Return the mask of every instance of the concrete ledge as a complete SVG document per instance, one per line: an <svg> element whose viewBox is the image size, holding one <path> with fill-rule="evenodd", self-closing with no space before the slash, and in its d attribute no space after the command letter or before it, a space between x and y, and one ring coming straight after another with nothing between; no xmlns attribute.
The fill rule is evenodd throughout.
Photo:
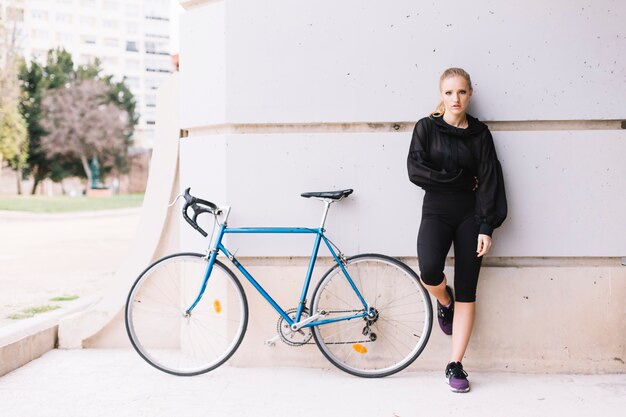
<svg viewBox="0 0 626 417"><path fill-rule="evenodd" d="M0 377L15 370L55 348L57 343L57 339L58 325L44 329L34 334L7 345L0 348Z"/></svg>
<svg viewBox="0 0 626 417"><path fill-rule="evenodd" d="M0 377L24 365L57 347L58 341L58 326L60 319L86 309L95 303L100 297L89 297L67 303L60 309L7 325L0 328Z"/></svg>

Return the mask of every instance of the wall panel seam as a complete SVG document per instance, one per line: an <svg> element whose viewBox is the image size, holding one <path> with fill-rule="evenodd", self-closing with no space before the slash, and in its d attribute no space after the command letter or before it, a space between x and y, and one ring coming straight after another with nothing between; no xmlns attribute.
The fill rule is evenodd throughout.
<svg viewBox="0 0 626 417"><path fill-rule="evenodd" d="M191 127L183 129L193 135L243 134L312 133L346 133L411 132L416 121L401 121L399 122L330 122L308 123L237 123L219 124L196 127ZM626 129L626 121L618 120L534 120L532 121L485 121L491 131L585 131L603 130L616 131Z"/></svg>

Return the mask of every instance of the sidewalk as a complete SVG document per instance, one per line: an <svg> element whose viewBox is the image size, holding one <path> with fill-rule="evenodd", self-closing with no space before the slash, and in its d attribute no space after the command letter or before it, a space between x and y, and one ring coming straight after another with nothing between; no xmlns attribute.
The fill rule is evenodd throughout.
<svg viewBox="0 0 626 417"><path fill-rule="evenodd" d="M54 214L0 211L0 328L16 322L7 318L12 315L18 314L24 309L40 306L63 306L63 302L51 302L54 297L70 296L87 297L101 294L126 254L135 235L142 208L132 208L102 211L62 213Z"/></svg>
<svg viewBox="0 0 626 417"><path fill-rule="evenodd" d="M467 394L455 394L448 391L442 373L404 372L384 379L360 379L334 369L276 368L236 368L225 366L207 374L187 378L171 376L151 368L132 350L88 350L55 350L0 379L0 415L4 417L44 417L147 416L151 417L184 415L277 417L286 416L308 417L333 416L396 417L457 415L465 417L604 416L621 415L626 406L626 375L539 375L495 373L471 373L472 391Z"/></svg>

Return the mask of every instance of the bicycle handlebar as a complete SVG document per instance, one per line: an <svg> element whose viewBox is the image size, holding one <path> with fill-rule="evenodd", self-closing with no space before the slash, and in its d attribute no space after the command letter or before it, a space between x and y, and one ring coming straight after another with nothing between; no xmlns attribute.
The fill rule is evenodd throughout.
<svg viewBox="0 0 626 417"><path fill-rule="evenodd" d="M221 214L221 210L214 204L208 201L195 197L190 194L190 187L184 191L183 197L186 200L182 210L183 217L191 226L205 237L209 235L197 224L197 218L200 214L207 213L215 215ZM187 212L190 207L193 212L191 219Z"/></svg>

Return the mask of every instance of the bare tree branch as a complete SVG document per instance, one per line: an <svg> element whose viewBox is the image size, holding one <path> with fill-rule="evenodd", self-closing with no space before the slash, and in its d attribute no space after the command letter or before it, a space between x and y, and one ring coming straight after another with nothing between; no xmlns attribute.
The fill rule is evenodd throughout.
<svg viewBox="0 0 626 417"><path fill-rule="evenodd" d="M46 92L42 101L42 107L43 117L40 125L49 133L41 139L41 148L51 156L76 158L81 161L89 182L91 182L92 175L88 161L95 156L102 162L109 161L117 150L124 149L125 143L124 136L129 126L127 113L107 100L108 88L103 81L96 79L74 81L63 87Z"/></svg>

